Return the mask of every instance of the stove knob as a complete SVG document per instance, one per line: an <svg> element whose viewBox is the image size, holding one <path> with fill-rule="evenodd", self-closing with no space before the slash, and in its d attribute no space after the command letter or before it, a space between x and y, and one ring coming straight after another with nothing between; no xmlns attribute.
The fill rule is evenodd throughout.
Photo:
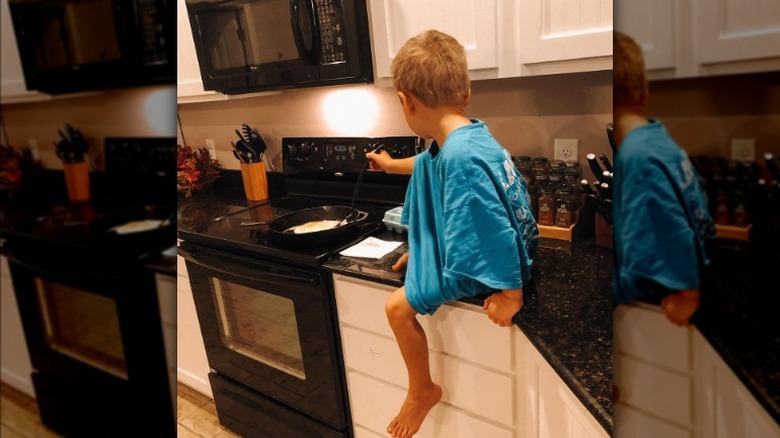
<svg viewBox="0 0 780 438"><path fill-rule="evenodd" d="M292 144L288 144L287 147L288 154L288 158L293 159L297 158L298 156L298 148L296 145Z"/></svg>

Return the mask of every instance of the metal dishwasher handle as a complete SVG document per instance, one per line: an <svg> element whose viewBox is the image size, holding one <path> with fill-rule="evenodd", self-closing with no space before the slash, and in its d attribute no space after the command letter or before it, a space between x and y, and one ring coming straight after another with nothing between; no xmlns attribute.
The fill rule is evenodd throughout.
<svg viewBox="0 0 780 438"><path fill-rule="evenodd" d="M256 265L263 265L257 261L234 255L222 256L225 263L233 265L235 270L227 270L204 261L198 259L196 255L189 251L182 249L179 245L177 253L187 260L209 270L217 272L225 275L239 277L251 281L259 281L281 285L288 285L292 284L310 286L316 286L320 283L318 278L299 276L281 274L269 272L261 272L256 275L252 275L244 273L245 269L239 264L229 262L233 260ZM214 256L220 257L218 254Z"/></svg>

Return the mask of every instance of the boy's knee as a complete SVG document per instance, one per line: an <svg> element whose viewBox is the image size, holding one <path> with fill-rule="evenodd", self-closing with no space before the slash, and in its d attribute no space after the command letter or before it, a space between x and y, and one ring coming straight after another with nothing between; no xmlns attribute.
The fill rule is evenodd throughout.
<svg viewBox="0 0 780 438"><path fill-rule="evenodd" d="M385 304L385 311L387 318L391 325L409 318L409 306L404 302L405 298L401 295L395 294L391 294Z"/></svg>

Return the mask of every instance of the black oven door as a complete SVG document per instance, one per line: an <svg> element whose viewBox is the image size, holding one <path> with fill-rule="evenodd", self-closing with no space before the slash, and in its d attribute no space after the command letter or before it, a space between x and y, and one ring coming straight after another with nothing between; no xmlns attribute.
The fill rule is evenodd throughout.
<svg viewBox="0 0 780 438"><path fill-rule="evenodd" d="M153 274L135 271L128 275L112 274L84 259L70 261L50 254L46 257L9 249L6 253L29 352L34 371L32 377L42 417L47 424L60 430L76 433L116 433L116 427L126 428L128 433L141 433L131 422L144 417L144 433L172 436L175 431L160 319ZM52 249L51 254L62 250Z"/></svg>
<svg viewBox="0 0 780 438"><path fill-rule="evenodd" d="M237 255L185 244L181 244L179 252L185 259L208 360L211 369L271 398L312 416L338 430L346 429L347 421L345 388L338 344L332 292L325 273L294 268Z"/></svg>

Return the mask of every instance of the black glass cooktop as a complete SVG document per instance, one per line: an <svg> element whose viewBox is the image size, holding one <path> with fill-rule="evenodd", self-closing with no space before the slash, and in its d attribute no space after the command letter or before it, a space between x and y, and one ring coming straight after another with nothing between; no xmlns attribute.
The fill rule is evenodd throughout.
<svg viewBox="0 0 780 438"><path fill-rule="evenodd" d="M298 198L282 198L260 203L248 201L231 204L226 202L217 207L209 207L204 204L193 204L180 211L180 216L189 218L180 224L179 237L186 242L203 245L231 252L245 253L300 265L318 267L329 256L377 232L382 226L382 219L387 207L368 204L356 204L357 209L368 214L366 218L350 227L349 231L332 240L310 239L305 235L300 235L295 244L275 238L268 225L273 220L285 214L298 210L326 205L347 205L349 204L318 199Z"/></svg>

